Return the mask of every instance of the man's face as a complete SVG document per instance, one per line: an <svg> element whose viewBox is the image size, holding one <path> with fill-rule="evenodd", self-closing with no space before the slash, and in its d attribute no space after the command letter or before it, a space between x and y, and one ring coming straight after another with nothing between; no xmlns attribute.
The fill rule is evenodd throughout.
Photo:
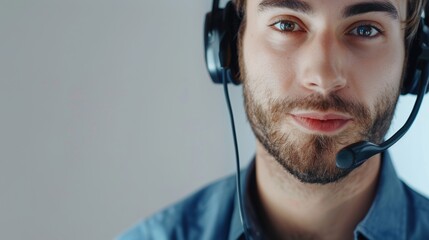
<svg viewBox="0 0 429 240"><path fill-rule="evenodd" d="M324 184L337 181L349 173L335 168L335 155L341 148L361 140L368 140L379 144L389 128L399 93L405 53L404 48L404 34L402 21L406 18L406 0L248 0L246 8L246 23L240 46L240 68L244 89L246 111L253 130L258 140L273 157L288 171L303 182Z"/></svg>

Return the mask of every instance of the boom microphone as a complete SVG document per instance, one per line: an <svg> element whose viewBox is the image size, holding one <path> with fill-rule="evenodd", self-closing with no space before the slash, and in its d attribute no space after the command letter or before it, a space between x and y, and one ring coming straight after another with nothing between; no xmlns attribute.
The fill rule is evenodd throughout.
<svg viewBox="0 0 429 240"><path fill-rule="evenodd" d="M404 125L391 137L386 141L378 145L374 143L367 141L363 141L352 144L347 146L338 152L336 156L336 167L347 170L351 170L361 165L367 160L374 155L382 152L386 150L399 140L408 130L412 124L416 117L420 107L427 88L428 82L428 74L425 70L424 72L418 71L419 76L415 76L421 78L420 81L419 91L414 105L410 115Z"/></svg>

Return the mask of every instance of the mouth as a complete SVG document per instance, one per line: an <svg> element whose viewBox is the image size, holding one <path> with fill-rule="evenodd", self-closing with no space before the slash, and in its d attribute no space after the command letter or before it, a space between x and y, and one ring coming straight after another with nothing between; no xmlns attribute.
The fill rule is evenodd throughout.
<svg viewBox="0 0 429 240"><path fill-rule="evenodd" d="M327 134L335 134L343 130L352 120L350 116L338 113L333 113L311 112L304 112L302 113L291 113L292 118L294 123L295 123L301 128L310 133Z"/></svg>

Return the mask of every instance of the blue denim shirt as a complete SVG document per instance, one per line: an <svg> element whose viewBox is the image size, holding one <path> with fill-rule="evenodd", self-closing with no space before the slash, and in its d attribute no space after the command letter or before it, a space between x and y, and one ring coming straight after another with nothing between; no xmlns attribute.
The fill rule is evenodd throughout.
<svg viewBox="0 0 429 240"><path fill-rule="evenodd" d="M166 239L183 240L194 239L198 240L205 239L227 239L231 240L244 239L243 229L239 217L239 208L236 198L236 189L234 175L211 184L195 193L189 197L143 221L118 238L120 240L162 240ZM411 189L398 178L388 154L384 153L382 159L381 169L377 191L373 204L365 217L356 227L354 233L355 239L393 239L397 240L414 239L429 239L429 200ZM242 179L247 222L251 228L252 239L265 239L260 220L257 216L257 206L252 203L255 175L254 160L244 172Z"/></svg>

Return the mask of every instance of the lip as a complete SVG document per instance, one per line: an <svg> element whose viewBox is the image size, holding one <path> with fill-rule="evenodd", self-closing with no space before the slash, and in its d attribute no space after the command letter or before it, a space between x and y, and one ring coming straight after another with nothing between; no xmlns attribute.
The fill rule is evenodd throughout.
<svg viewBox="0 0 429 240"><path fill-rule="evenodd" d="M338 113L309 112L302 113L290 113L295 123L309 131L314 133L314 132L318 133L327 134L333 134L338 132L344 129L345 127L352 119L350 116L344 114Z"/></svg>

